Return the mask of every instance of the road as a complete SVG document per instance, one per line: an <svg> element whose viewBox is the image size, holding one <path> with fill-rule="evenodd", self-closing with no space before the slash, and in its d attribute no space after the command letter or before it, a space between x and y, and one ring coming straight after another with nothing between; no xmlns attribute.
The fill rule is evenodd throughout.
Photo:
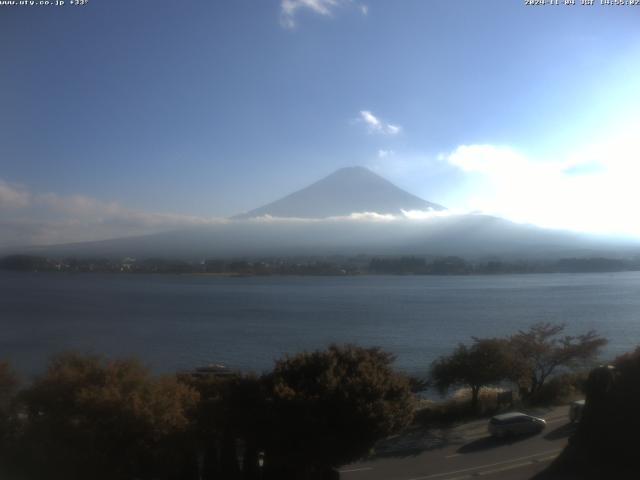
<svg viewBox="0 0 640 480"><path fill-rule="evenodd" d="M425 431L415 431L391 441L389 447L382 446L382 450L375 458L345 466L339 470L341 480L461 480L479 477L490 480L521 480L528 479L548 466L564 447L572 428L568 421L568 406L527 412L547 420L547 428L538 435L499 441L487 436L487 420L476 421L445 430Z"/></svg>

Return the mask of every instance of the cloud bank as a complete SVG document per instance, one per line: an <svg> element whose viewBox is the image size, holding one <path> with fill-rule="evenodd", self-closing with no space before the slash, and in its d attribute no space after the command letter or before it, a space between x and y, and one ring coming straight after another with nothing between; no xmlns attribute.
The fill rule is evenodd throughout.
<svg viewBox="0 0 640 480"><path fill-rule="evenodd" d="M30 198L30 193L20 186L10 184L0 179L0 210L9 210L23 208L29 205L31 199Z"/></svg>
<svg viewBox="0 0 640 480"><path fill-rule="evenodd" d="M640 219L636 209L640 202L640 190L636 181L640 176L640 138L637 134L640 124L635 124L589 142L583 146L557 158L547 159L534 158L509 146L484 144L462 145L441 158L473 179L473 187L466 191L464 209L479 210L520 222L528 222L547 228L560 228L592 233L619 234L640 237Z"/></svg>
<svg viewBox="0 0 640 480"><path fill-rule="evenodd" d="M264 224L275 225L307 224L312 225L361 224L373 224L422 220L448 214L443 212L404 212L400 215L382 214L370 211L354 212L349 215L329 217L321 219L285 218L266 216L243 220L231 220L223 218L211 218L163 212L150 212L129 208L115 201L105 201L84 195L61 195L54 193L41 193L30 191L26 187L9 183L0 179L0 247L23 247L93 241L144 235L193 227L237 224L252 225Z"/></svg>
<svg viewBox="0 0 640 480"><path fill-rule="evenodd" d="M107 202L82 195L73 195L65 196L52 193L42 193L32 192L22 186L11 184L0 179L0 246L24 246L98 240L160 232L180 228L221 223L227 220L160 212L149 212L128 208L116 202Z"/></svg>

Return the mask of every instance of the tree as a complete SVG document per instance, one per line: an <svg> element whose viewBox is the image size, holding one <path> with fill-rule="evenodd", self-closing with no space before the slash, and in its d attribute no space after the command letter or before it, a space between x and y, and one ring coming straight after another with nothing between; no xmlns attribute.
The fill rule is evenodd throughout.
<svg viewBox="0 0 640 480"><path fill-rule="evenodd" d="M193 375L188 373L179 375L179 380L198 391L200 398L195 416L195 430L202 467L201 478L207 480L211 478L252 478L257 476L258 452L265 446L264 434L273 426L268 423L269 416L266 410L266 395L264 382L254 375L228 371L225 375ZM243 457L242 466L238 464L238 457ZM240 466L243 471L241 475Z"/></svg>
<svg viewBox="0 0 640 480"><path fill-rule="evenodd" d="M16 410L15 412L16 402L16 395L19 382L18 378L7 361L0 361L0 452L4 452L5 446L11 443L11 437L15 432L17 425Z"/></svg>
<svg viewBox="0 0 640 480"><path fill-rule="evenodd" d="M0 269L14 270L19 271L29 271L52 270L53 266L47 258L38 256L28 255L10 255L0 259Z"/></svg>
<svg viewBox="0 0 640 480"><path fill-rule="evenodd" d="M368 452L376 441L408 425L413 416L414 398L410 391L408 379L392 370L393 355L376 348L362 348L351 345L342 346L332 345L326 350L289 356L277 361L273 372L264 379L268 383L273 425L264 460L275 467L282 466L293 467L287 472L281 471L278 478L306 478L312 472L321 472L359 458Z"/></svg>
<svg viewBox="0 0 640 480"><path fill-rule="evenodd" d="M14 398L19 382L17 375L15 374L8 361L0 361L0 412L5 413L13 402Z"/></svg>
<svg viewBox="0 0 640 480"><path fill-rule="evenodd" d="M431 379L433 384L441 393L445 393L451 386L465 386L471 388L471 406L473 410L477 410L479 393L482 387L497 384L511 376L512 372L512 360L506 341L499 339L482 339L474 338L471 347L460 343L452 354L441 357L431 364Z"/></svg>
<svg viewBox="0 0 640 480"><path fill-rule="evenodd" d="M520 331L509 340L514 353L514 359L519 360L514 365L521 389L527 396L532 397L536 395L549 377L562 368L573 368L579 365L584 364L596 357L601 347L605 345L608 341L592 330L584 334L576 336L560 336L565 328L564 324L543 323L535 323L527 331Z"/></svg>
<svg viewBox="0 0 640 480"><path fill-rule="evenodd" d="M23 392L22 399L28 418L22 445L23 464L32 478L62 478L70 480L84 478L117 480L134 478L147 479L153 478L164 479L177 478L190 465L195 469L195 459L188 458L194 451L189 434L191 427L189 414L199 399L196 391L170 377L154 377L135 360L122 360L106 361L100 357L74 354L65 354L52 359L46 373Z"/></svg>

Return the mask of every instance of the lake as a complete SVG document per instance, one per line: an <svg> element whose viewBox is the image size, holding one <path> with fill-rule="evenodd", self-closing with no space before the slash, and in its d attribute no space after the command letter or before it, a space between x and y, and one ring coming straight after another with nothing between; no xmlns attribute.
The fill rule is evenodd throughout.
<svg viewBox="0 0 640 480"><path fill-rule="evenodd" d="M581 333L593 328L611 341L602 355L607 358L632 349L640 342L640 272L577 274L551 274L475 276L248 277L241 278L209 276L27 273L0 272L0 358L8 358L24 375L42 371L50 354L70 349L119 356L136 355L158 373L222 362L235 369L265 371L283 354L324 347L332 342L350 342L365 346L381 346L397 355L396 367L413 374L425 373L433 359L474 336L499 336L511 334L537 321L566 322L568 333Z"/></svg>

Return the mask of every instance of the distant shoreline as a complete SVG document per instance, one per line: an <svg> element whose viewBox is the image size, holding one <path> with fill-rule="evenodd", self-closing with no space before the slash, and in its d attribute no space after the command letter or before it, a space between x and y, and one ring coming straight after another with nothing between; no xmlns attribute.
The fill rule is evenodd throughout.
<svg viewBox="0 0 640 480"><path fill-rule="evenodd" d="M470 260L455 256L368 256L292 257L223 259L215 258L192 261L170 258L137 258L127 257L119 259L107 258L52 258L30 255L10 255L0 258L0 270L39 272L98 273L129 273L180 274L227 277L282 276L332 276L385 275L426 275L449 276L492 275L544 273L606 273L630 271L640 271L640 256L625 258L589 257L581 258L503 260L495 257L479 260Z"/></svg>
<svg viewBox="0 0 640 480"><path fill-rule="evenodd" d="M0 269L0 272L23 273L70 274L74 275L93 274L107 274L117 276L132 276L147 275L168 276L172 275L181 276L226 278L293 277L407 277L490 277L512 275L519 275L523 276L557 274L595 274L640 272L640 269L596 271L543 271L486 273L476 272L468 273L376 273L366 272L342 274L304 274L298 273L294 274L272 273L268 274L248 273L217 273L195 272L119 272L95 270L88 271L17 270L7 269Z"/></svg>

